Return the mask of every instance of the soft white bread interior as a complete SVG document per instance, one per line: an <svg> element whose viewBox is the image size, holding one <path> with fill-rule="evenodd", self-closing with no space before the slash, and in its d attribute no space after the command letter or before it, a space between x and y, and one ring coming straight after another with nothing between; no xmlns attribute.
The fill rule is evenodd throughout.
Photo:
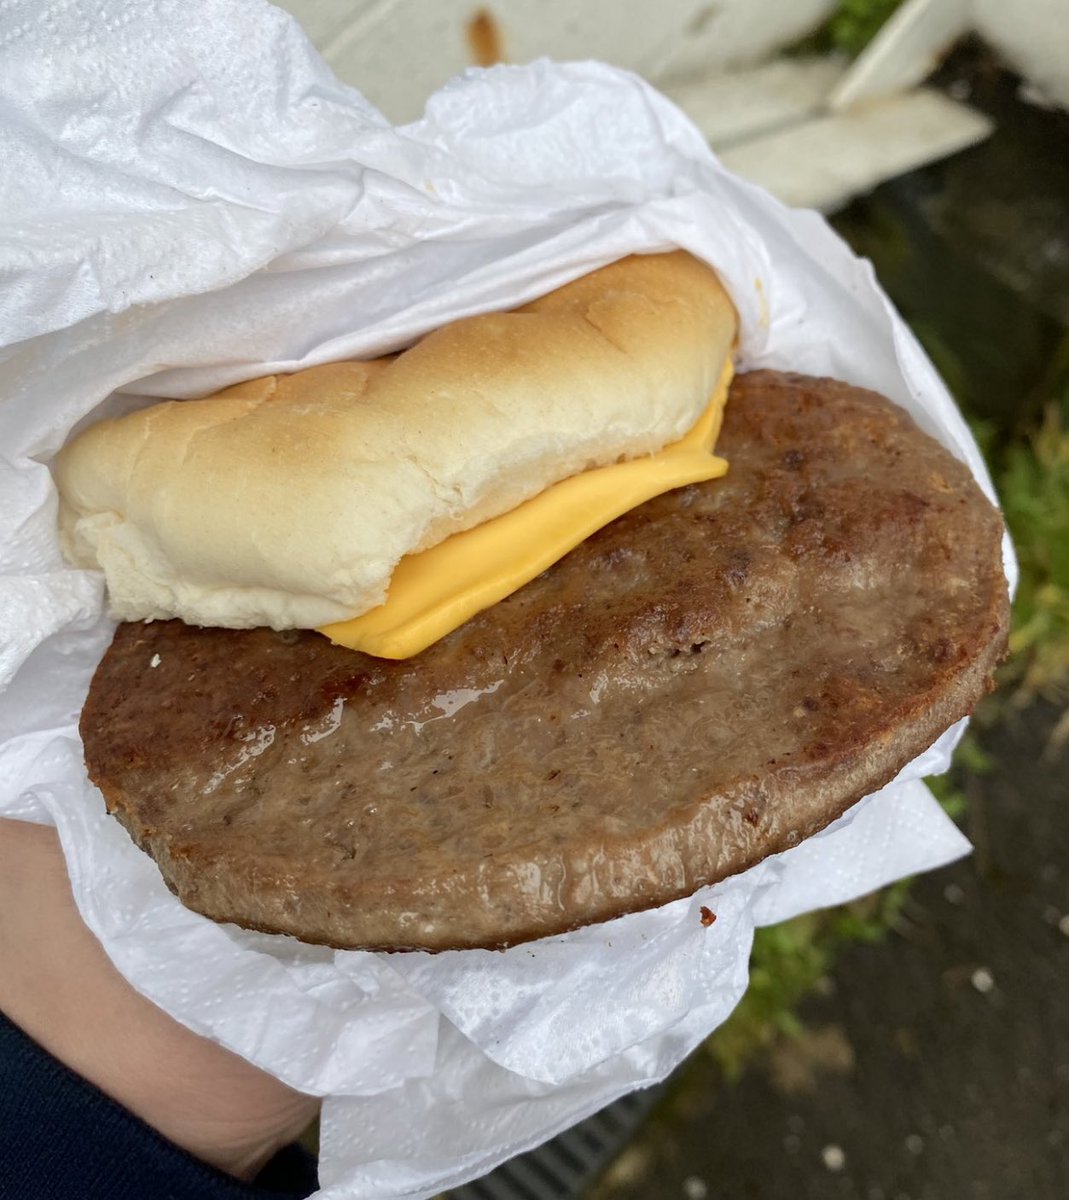
<svg viewBox="0 0 1069 1200"><path fill-rule="evenodd" d="M437 330L397 356L362 363L344 362L244 383L202 400L165 402L88 429L62 450L53 467L61 495L61 535L72 563L105 571L113 615L125 620L179 616L192 625L314 627L363 613L381 603L399 558L510 509L557 481L594 466L653 453L682 436L696 421L709 399L736 336L736 312L713 271L684 252L621 259L515 311L463 319Z"/></svg>

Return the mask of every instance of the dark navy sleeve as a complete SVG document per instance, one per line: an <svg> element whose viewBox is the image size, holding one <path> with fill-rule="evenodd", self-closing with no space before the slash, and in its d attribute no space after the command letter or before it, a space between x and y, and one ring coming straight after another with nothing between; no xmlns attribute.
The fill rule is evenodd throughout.
<svg viewBox="0 0 1069 1200"><path fill-rule="evenodd" d="M319 1187L313 1158L298 1146L287 1147L271 1160L252 1184L245 1184L209 1166L175 1145L53 1057L0 1013L0 1200L265 1200L307 1197Z"/></svg>

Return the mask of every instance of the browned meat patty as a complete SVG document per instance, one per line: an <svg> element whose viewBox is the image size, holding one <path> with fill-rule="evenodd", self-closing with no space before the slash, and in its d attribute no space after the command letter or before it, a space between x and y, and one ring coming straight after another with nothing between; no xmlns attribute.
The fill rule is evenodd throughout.
<svg viewBox="0 0 1069 1200"><path fill-rule="evenodd" d="M196 629L174 622L122 625L94 680L81 723L89 771L114 811L184 903L212 918L342 947L401 948L499 947L667 902L744 869L816 832L895 773L976 704L1004 648L1009 609L1000 556L1001 522L963 467L890 403L869 392L826 380L759 371L736 379L720 444L732 467L725 480L677 490L618 519L536 580L414 659L389 663L333 646L316 633Z"/></svg>

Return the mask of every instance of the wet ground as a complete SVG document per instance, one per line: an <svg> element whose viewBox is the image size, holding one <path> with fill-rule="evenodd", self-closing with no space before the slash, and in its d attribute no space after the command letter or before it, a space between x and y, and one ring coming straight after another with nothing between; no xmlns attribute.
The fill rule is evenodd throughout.
<svg viewBox="0 0 1069 1200"><path fill-rule="evenodd" d="M664 1197L714 1200L1067 1200L1069 1184L1069 756L1052 758L1048 739L1061 713L1041 705L997 731L987 742L1000 766L986 776L970 778L968 831L977 850L970 859L916 881L897 931L880 944L852 947L839 957L824 990L801 1007L806 1034L781 1041L734 1086L723 1082L711 1058L695 1057L676 1081L676 1088L602 1180L597 1200L647 1200Z"/></svg>

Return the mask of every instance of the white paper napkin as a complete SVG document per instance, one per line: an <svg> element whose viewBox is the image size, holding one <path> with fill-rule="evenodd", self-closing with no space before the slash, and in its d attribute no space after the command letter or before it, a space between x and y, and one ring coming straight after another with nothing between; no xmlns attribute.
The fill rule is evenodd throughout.
<svg viewBox="0 0 1069 1200"><path fill-rule="evenodd" d="M991 485L967 430L931 366L861 264L813 213L793 213L721 169L683 114L634 76L597 64L536 64L469 73L432 97L423 120L396 130L326 69L292 20L259 0L107 0L58 8L9 3L0 52L0 276L0 711L0 814L58 825L80 910L124 976L169 1013L300 1088L326 1096L321 1170L325 1197L428 1197L543 1139L631 1088L661 1079L728 1014L744 989L753 926L850 898L903 875L949 862L968 848L916 777L946 768L954 730L897 781L818 837L691 900L508 952L393 955L336 953L208 922L179 906L85 778L76 721L92 671L111 635L97 576L65 567L58 550L49 458L80 422L160 396L190 397L257 374L394 349L449 318L518 304L625 253L683 246L719 270L742 315L740 366L788 368L847 379L890 395ZM700 902L718 913L710 929L697 919Z"/></svg>

